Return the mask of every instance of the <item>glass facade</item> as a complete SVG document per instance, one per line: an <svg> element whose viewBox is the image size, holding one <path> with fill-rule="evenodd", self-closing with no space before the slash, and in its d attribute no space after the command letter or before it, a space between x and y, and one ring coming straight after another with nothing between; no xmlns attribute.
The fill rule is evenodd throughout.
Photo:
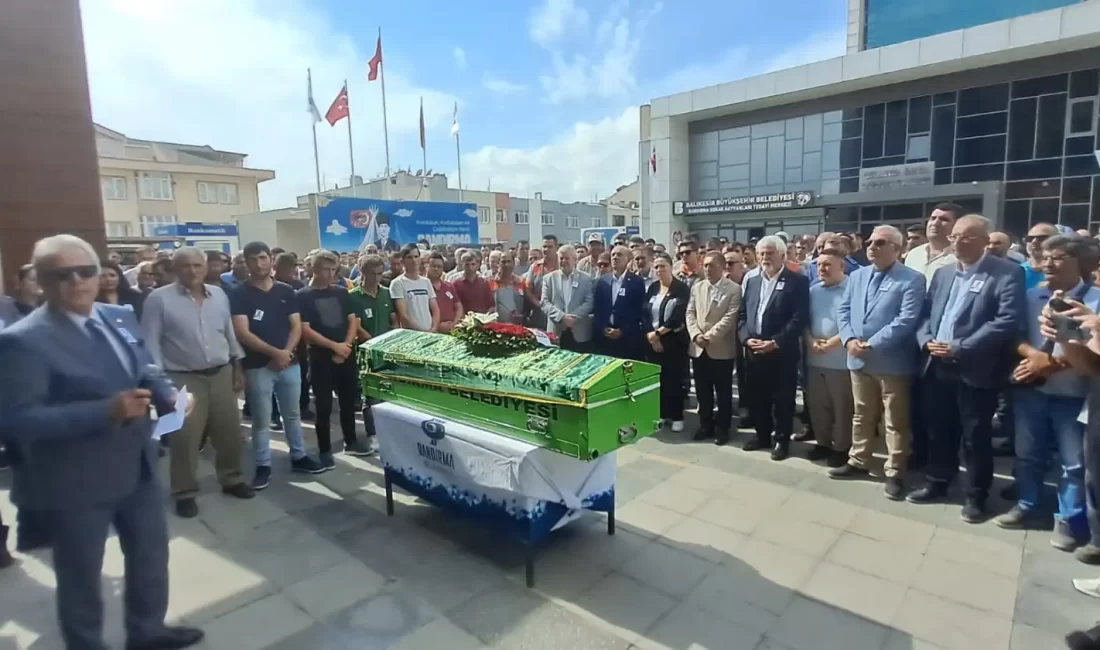
<svg viewBox="0 0 1100 650"><path fill-rule="evenodd" d="M1083 0L865 0L865 48L870 49L966 28L1074 4Z"/></svg>
<svg viewBox="0 0 1100 650"><path fill-rule="evenodd" d="M1097 124L1100 113L1100 70L1092 69L902 99L785 120L690 134L690 199L695 200L743 196L793 190L811 190L826 195L859 191L859 169L926 161L935 162L934 184L939 185L991 181L1005 181L1004 227L1015 233L1024 233L1032 222L1050 221L1081 229L1100 222L1100 166L1095 153L1100 147ZM882 207L898 214L878 214L878 218L905 219L904 209L916 211L912 218L919 220L926 205Z"/></svg>

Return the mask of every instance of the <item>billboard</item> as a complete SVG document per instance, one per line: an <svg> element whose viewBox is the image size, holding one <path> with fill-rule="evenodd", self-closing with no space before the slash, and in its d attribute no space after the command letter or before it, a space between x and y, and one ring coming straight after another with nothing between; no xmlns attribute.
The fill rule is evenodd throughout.
<svg viewBox="0 0 1100 650"><path fill-rule="evenodd" d="M693 216L741 212L804 208L811 207L814 202L814 194L809 190L779 193L694 201L673 201L673 215L678 216Z"/></svg>
<svg viewBox="0 0 1100 650"><path fill-rule="evenodd" d="M317 209L320 248L339 252L362 251L370 244L375 244L380 250L395 251L404 245L426 239L432 244L462 244L479 242L477 205L473 203L458 203L402 201L347 197L333 198L317 196Z"/></svg>

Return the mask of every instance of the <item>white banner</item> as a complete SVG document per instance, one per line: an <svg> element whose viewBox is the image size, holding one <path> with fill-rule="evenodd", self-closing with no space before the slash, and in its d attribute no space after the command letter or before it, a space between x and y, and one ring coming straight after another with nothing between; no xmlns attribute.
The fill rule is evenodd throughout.
<svg viewBox="0 0 1100 650"><path fill-rule="evenodd" d="M393 483L440 506L507 526L535 540L576 517L582 509L607 511L613 506L616 463L613 453L585 462L515 439L389 403L372 405L381 459Z"/></svg>

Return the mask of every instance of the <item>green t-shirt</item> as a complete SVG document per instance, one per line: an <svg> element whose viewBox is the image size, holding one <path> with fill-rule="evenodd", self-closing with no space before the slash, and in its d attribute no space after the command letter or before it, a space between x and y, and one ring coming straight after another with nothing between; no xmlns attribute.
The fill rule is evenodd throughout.
<svg viewBox="0 0 1100 650"><path fill-rule="evenodd" d="M391 329L391 317L394 312L393 302L389 291L382 287L378 287L377 296L371 296L360 286L356 286L349 293L353 313L360 319L363 328L373 337L386 333Z"/></svg>

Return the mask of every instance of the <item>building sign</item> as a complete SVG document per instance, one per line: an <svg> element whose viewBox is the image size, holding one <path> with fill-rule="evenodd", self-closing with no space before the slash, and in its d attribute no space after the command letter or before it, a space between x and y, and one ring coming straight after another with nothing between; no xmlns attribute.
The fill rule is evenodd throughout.
<svg viewBox="0 0 1100 650"><path fill-rule="evenodd" d="M233 224L214 224L187 223L181 224L153 226L151 236L156 237L234 237L238 235L237 226Z"/></svg>
<svg viewBox="0 0 1100 650"><path fill-rule="evenodd" d="M325 249L344 252L365 250L366 246L373 244L380 250L390 252L399 250L403 245L426 239L431 244L467 244L479 242L477 205L473 203L462 203L384 200L346 197L331 198L317 197L317 211L320 247Z"/></svg>
<svg viewBox="0 0 1100 650"><path fill-rule="evenodd" d="M812 206L815 197L811 191L795 191L791 192L695 201L679 201L673 202L673 215L678 216L690 216L740 212L747 212L804 208Z"/></svg>
<svg viewBox="0 0 1100 650"><path fill-rule="evenodd" d="M895 189L910 186L934 185L935 162L920 162L912 163L860 169L859 176L859 191L886 189Z"/></svg>

